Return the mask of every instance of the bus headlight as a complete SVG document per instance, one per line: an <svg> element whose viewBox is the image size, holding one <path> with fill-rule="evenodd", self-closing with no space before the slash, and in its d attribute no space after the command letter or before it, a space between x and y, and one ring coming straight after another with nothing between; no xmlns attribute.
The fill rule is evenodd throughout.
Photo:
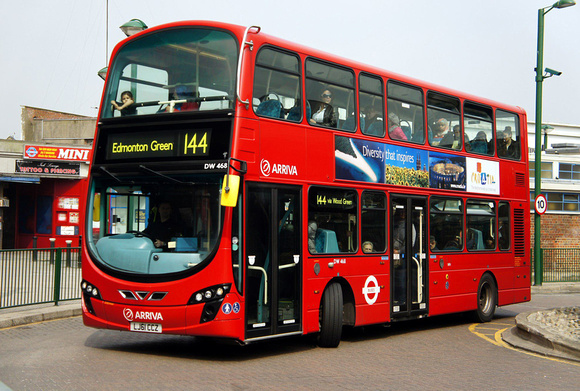
<svg viewBox="0 0 580 391"><path fill-rule="evenodd" d="M99 289L89 282L85 280L84 279L81 283L81 288L82 292L85 296L86 299L91 298L95 298L100 300L103 298L101 298Z"/></svg>
<svg viewBox="0 0 580 391"><path fill-rule="evenodd" d="M231 288L231 284L220 284L203 289L193 293L188 302L188 305L194 304L205 303L213 301L217 301L222 300L225 296L229 292Z"/></svg>

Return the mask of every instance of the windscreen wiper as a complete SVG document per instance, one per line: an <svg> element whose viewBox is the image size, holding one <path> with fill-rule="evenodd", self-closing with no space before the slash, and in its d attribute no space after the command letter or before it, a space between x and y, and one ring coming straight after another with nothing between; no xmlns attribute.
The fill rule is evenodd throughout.
<svg viewBox="0 0 580 391"><path fill-rule="evenodd" d="M139 168L148 172L155 175L179 184L186 184L191 185L194 183L190 182L184 182L174 178L168 176L156 171L149 168L143 165L139 165Z"/></svg>
<svg viewBox="0 0 580 391"><path fill-rule="evenodd" d="M105 168L106 167L100 166L99 169L115 180L120 183L123 183L123 181L121 180L116 176Z"/></svg>

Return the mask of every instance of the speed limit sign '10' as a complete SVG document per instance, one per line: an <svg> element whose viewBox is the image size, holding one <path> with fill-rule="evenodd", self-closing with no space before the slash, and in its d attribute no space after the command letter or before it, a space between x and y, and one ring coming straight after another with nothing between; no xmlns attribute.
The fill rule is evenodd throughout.
<svg viewBox="0 0 580 391"><path fill-rule="evenodd" d="M546 212L547 208L547 201L545 196L541 194L540 194L536 197L535 202L535 210L537 214L542 215Z"/></svg>

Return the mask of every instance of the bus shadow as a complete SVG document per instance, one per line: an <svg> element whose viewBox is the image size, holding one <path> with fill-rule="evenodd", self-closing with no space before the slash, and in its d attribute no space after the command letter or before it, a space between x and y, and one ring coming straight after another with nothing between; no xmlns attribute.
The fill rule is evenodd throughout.
<svg viewBox="0 0 580 391"><path fill-rule="evenodd" d="M234 342L220 339L170 335L158 335L139 333L120 332L108 330L97 330L84 341L86 347L113 351L199 360L232 362L254 360L263 358L302 352L318 349L315 336L297 336L285 338L273 339L242 346ZM475 323L472 315L467 313L460 313L438 316L422 319L398 322L387 325L375 325L360 327L343 327L342 342L347 343L356 343L391 338L401 335L408 335L417 332L469 325ZM518 313L499 308L493 320L512 318Z"/></svg>
<svg viewBox="0 0 580 391"><path fill-rule="evenodd" d="M85 342L85 347L122 352L163 356L188 359L215 361L240 361L260 359L266 357L296 353L316 349L315 339L309 336L274 339L242 346L232 341L217 339L186 336L158 335L118 332L107 330L98 330L88 337Z"/></svg>
<svg viewBox="0 0 580 391"><path fill-rule="evenodd" d="M407 335L418 332L448 328L459 326L468 326L474 323L478 323L475 319L472 313L456 313L436 316L420 319L396 322L385 325L373 325L355 328L349 327L343 329L342 341L353 343L389 338L401 335ZM517 314L510 311L498 309L494 317L494 321L499 319L512 318Z"/></svg>

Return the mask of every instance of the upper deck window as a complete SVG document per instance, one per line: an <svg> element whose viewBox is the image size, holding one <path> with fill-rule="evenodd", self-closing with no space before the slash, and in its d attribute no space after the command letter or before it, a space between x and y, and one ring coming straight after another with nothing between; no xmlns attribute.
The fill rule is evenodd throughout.
<svg viewBox="0 0 580 391"><path fill-rule="evenodd" d="M457 98L433 92L429 92L427 96L427 101L428 109L427 113L429 130L428 135L430 145L456 149L461 149L461 139L460 102ZM456 136L459 132L459 141L457 144Z"/></svg>
<svg viewBox="0 0 580 391"><path fill-rule="evenodd" d="M227 109L232 108L234 99L237 61L237 44L233 36L223 31L195 28L181 28L152 33L131 41L121 48L112 63L102 110L102 117L107 118L122 116L153 114L185 111Z"/></svg>
<svg viewBox="0 0 580 391"><path fill-rule="evenodd" d="M469 102L465 102L464 107L464 134L466 150L470 152L488 155L494 155L493 128L493 111L491 107L484 106Z"/></svg>
<svg viewBox="0 0 580 391"><path fill-rule="evenodd" d="M391 138L395 139L423 144L425 141L424 118L424 104L423 93L420 89L404 85L390 80L387 85L387 95L388 99L387 103L388 113L390 117L391 123L389 127L389 134Z"/></svg>
<svg viewBox="0 0 580 391"><path fill-rule="evenodd" d="M261 49L257 56L254 80L253 101L254 110L257 115L293 121L300 121L302 117L300 72L299 57L273 48L267 47Z"/></svg>
<svg viewBox="0 0 580 391"><path fill-rule="evenodd" d="M518 115L500 110L496 110L496 128L497 152L499 157L517 160L521 160L521 146Z"/></svg>
<svg viewBox="0 0 580 391"><path fill-rule="evenodd" d="M355 87L355 78L354 74L351 70L332 65L309 58L306 62L306 81L307 115L311 125L339 128L350 131L354 131L356 122L352 117L357 113L354 91Z"/></svg>
<svg viewBox="0 0 580 391"><path fill-rule="evenodd" d="M385 133L384 114L384 92L382 80L379 78L361 74L359 80L359 96L361 108L360 123L361 130L364 134L379 137L384 137Z"/></svg>

